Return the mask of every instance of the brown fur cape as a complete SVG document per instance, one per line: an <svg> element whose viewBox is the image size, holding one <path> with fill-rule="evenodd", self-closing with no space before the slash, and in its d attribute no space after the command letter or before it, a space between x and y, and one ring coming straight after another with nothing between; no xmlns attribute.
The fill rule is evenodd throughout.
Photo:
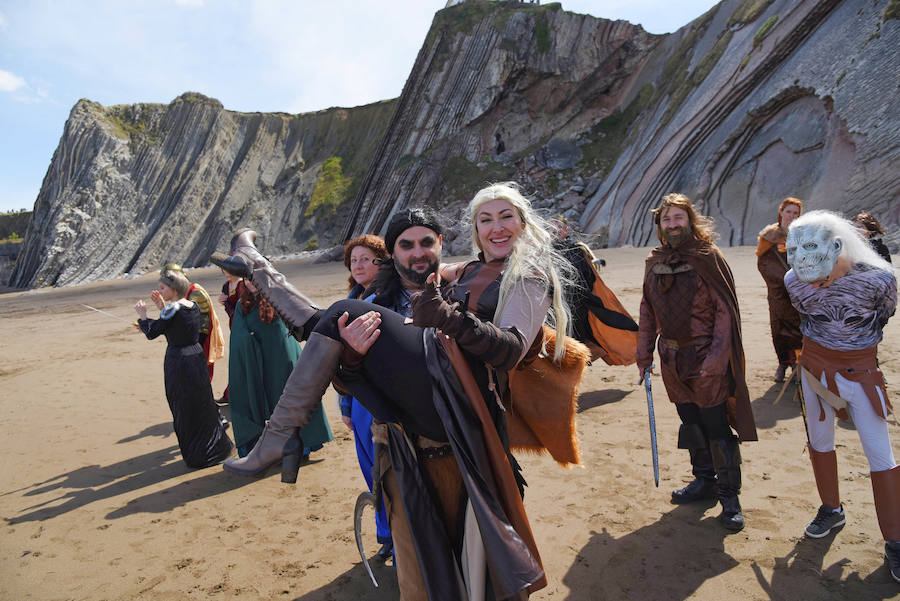
<svg viewBox="0 0 900 601"><path fill-rule="evenodd" d="M577 410L578 387L585 367L590 357L590 351L584 344L566 337L566 353L561 364L557 365L552 360L556 342L556 331L544 326L545 351L533 361L509 372L509 398L504 400L511 448L516 451L524 451L536 453L549 453L563 468L581 464L575 421Z"/></svg>

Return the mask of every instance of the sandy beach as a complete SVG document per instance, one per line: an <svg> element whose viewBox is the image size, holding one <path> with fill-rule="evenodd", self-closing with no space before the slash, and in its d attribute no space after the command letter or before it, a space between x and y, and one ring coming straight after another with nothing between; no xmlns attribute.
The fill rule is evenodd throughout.
<svg viewBox="0 0 900 601"><path fill-rule="evenodd" d="M355 498L364 487L350 433L341 423L333 389L323 399L335 439L301 468L297 486L283 485L275 472L258 480L227 475L220 467L192 471L181 461L163 389L164 340L147 341L132 325L134 302L155 287L156 273L135 279L0 294L0 425L6 453L0 466L0 600L72 600L187 599L386 600L398 597L393 568L371 560L381 587L373 588L356 552L351 523ZM848 518L845 527L818 541L803 537L803 529L819 506L799 407L790 391L775 405L781 385L771 382L777 363L770 339L764 282L757 272L753 247L723 249L736 275L742 318L748 382L760 441L743 445L743 506L748 526L738 534L727 534L716 519L720 509L713 505L672 506L669 493L691 479L687 452L676 449L678 419L658 376L653 379L662 478L654 488L645 398L634 366L610 367L600 363L588 367L580 390L578 423L584 466L566 471L545 456L520 456L529 486L524 500L550 582L533 600L764 600L867 600L900 598L900 588L885 567L866 460L852 424L841 422L836 433L841 492ZM289 280L323 306L345 295L346 271L341 263L318 265L292 259L277 263ZM607 263L602 275L633 315L637 315L646 248L598 250ZM900 370L900 317L893 317L878 355L896 405ZM224 279L216 268L190 270L190 275L215 297ZM227 383L227 358L217 363L213 391L218 397ZM890 428L895 455L900 451L900 429L893 418ZM367 552L375 556L374 524L368 523ZM122 320L83 307L93 306Z"/></svg>

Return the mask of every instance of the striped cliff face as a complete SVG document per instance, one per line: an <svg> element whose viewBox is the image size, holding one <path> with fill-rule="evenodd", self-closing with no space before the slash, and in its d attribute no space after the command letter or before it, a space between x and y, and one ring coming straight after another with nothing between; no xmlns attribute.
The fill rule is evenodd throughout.
<svg viewBox="0 0 900 601"><path fill-rule="evenodd" d="M337 244L361 233L382 233L391 215L409 206L428 205L441 209L447 222L454 222L473 193L489 182L518 180L542 211L561 215L590 235L594 246L655 244L655 228L647 213L665 193L682 192L715 221L721 246L752 244L786 196L806 199L812 207L844 211L871 210L886 225L888 247L900 245L896 174L900 165L900 100L884 74L895 72L900 26L884 11L889 1L857 2L786 0L752 3L726 0L672 34L651 35L638 25L567 12L558 4L466 2L438 11L399 99L348 109L332 109L299 115L244 113L225 110L217 101L189 92L168 105L139 104L107 108L85 100L74 106L41 190L11 281L13 286L67 285L155 269L169 259L191 266L205 265L211 252L225 247L232 231L245 225L259 231L264 254L281 255ZM444 235L448 254L469 253L465 227L454 223Z"/></svg>

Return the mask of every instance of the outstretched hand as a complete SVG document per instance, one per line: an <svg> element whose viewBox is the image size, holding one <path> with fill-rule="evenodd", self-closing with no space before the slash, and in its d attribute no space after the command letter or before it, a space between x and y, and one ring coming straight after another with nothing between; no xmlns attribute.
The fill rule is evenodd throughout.
<svg viewBox="0 0 900 601"><path fill-rule="evenodd" d="M140 319L147 319L147 311L146 306L143 300L139 300L135 303L134 308Z"/></svg>
<svg viewBox="0 0 900 601"><path fill-rule="evenodd" d="M160 292L157 290L152 290L150 297L152 301L160 311L164 308L165 303Z"/></svg>
<svg viewBox="0 0 900 601"><path fill-rule="evenodd" d="M340 337L347 346L360 355L365 355L380 335L381 315L374 311L370 311L354 319L348 326L349 313L345 312L338 318L337 323Z"/></svg>

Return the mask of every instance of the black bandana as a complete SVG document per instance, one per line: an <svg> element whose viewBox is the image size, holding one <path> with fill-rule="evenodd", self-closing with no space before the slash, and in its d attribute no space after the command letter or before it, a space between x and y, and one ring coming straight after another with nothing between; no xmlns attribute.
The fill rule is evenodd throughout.
<svg viewBox="0 0 900 601"><path fill-rule="evenodd" d="M437 216L432 210L423 208L409 208L395 214L391 219L388 225L385 235L385 242L388 252L393 254L395 243L400 234L411 227L420 226L433 230L439 236L442 232L442 227L438 220Z"/></svg>

